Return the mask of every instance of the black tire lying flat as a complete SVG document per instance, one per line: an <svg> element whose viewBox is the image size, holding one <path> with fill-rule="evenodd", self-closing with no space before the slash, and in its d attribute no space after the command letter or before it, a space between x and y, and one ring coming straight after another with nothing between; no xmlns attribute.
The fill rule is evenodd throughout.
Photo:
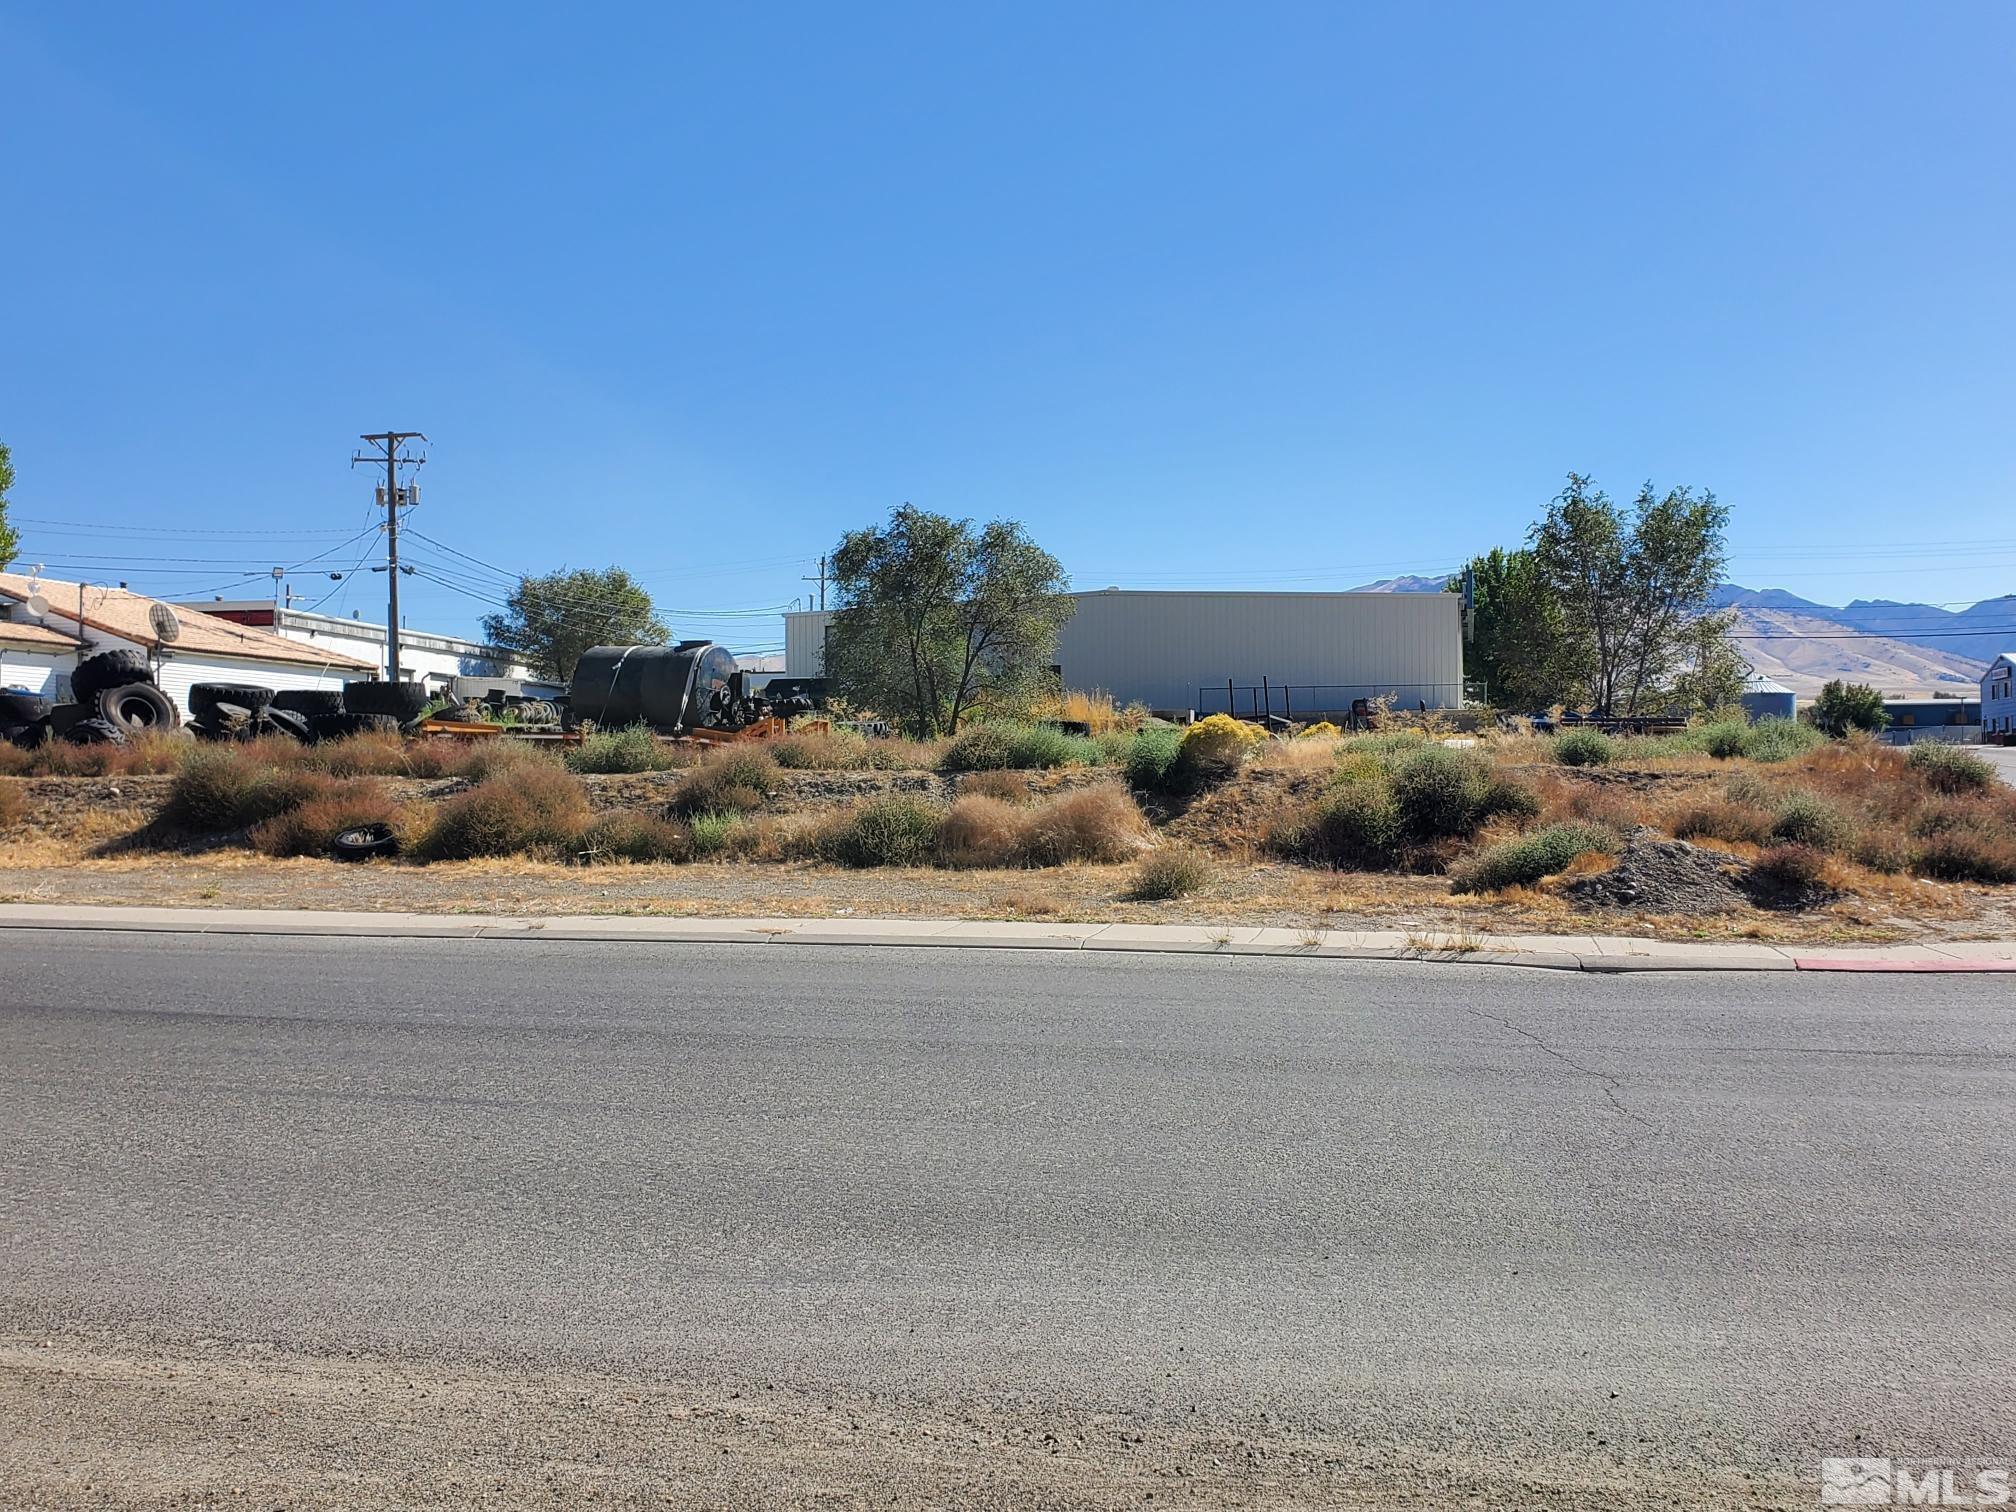
<svg viewBox="0 0 2016 1512"><path fill-rule="evenodd" d="M96 718L115 724L131 736L150 730L171 730L180 725L180 713L162 691L151 683L137 683L102 690L95 699L93 712Z"/></svg>
<svg viewBox="0 0 2016 1512"><path fill-rule="evenodd" d="M82 746L109 745L126 745L128 736L121 726L108 720L91 718L78 721L65 732L63 738L67 743Z"/></svg>
<svg viewBox="0 0 2016 1512"><path fill-rule="evenodd" d="M399 848L397 837L389 826L375 823L358 826L339 832L331 842L330 853L334 859L348 862L361 861L396 855Z"/></svg>
<svg viewBox="0 0 2016 1512"><path fill-rule="evenodd" d="M390 717L403 724L416 718L431 700L428 690L418 683L377 681L360 681L346 684L342 691L344 711L349 713Z"/></svg>
<svg viewBox="0 0 2016 1512"><path fill-rule="evenodd" d="M308 715L306 720L311 741L316 742L341 740L363 733L388 729L397 732L398 721L385 716L345 713Z"/></svg>
<svg viewBox="0 0 2016 1512"><path fill-rule="evenodd" d="M245 710L256 712L266 707L274 696L272 690L261 686L220 683L197 683L189 689L188 703L192 718L207 721L214 720L218 704L235 705Z"/></svg>
<svg viewBox="0 0 2016 1512"><path fill-rule="evenodd" d="M52 702L43 696L24 692L0 690L0 725L26 725L46 717Z"/></svg>
<svg viewBox="0 0 2016 1512"><path fill-rule="evenodd" d="M94 703L98 695L107 689L139 683L152 684L154 678L144 653L136 650L113 650L82 659L71 674L72 696L77 703Z"/></svg>
<svg viewBox="0 0 2016 1512"><path fill-rule="evenodd" d="M343 696L340 690L326 689L283 689L273 695L269 708L305 716L344 712Z"/></svg>

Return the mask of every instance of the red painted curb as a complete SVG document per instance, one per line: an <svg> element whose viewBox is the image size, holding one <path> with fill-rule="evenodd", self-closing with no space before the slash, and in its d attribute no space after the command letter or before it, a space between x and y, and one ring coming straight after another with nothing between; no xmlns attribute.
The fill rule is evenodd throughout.
<svg viewBox="0 0 2016 1512"><path fill-rule="evenodd" d="M1848 958L1840 959L1818 958L1794 958L1794 966L1801 971L1899 973L2001 973L2016 972L2016 961L1985 960L1917 961Z"/></svg>

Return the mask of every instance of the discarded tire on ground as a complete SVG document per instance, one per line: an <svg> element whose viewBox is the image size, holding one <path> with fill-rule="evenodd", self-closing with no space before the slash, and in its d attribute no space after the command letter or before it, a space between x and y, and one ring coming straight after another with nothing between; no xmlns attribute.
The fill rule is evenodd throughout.
<svg viewBox="0 0 2016 1512"><path fill-rule="evenodd" d="M122 727L108 720L100 718L87 718L76 722L64 733L63 738L67 743L82 746L107 745L123 745L127 743L127 735Z"/></svg>
<svg viewBox="0 0 2016 1512"><path fill-rule="evenodd" d="M102 690L93 701L93 717L115 724L130 735L153 729L175 729L180 723L180 715L170 700L153 683L135 683Z"/></svg>
<svg viewBox="0 0 2016 1512"><path fill-rule="evenodd" d="M71 674L72 696L78 702L84 704L94 703L98 695L108 689L138 683L152 683L154 678L144 653L136 650L113 650L82 659Z"/></svg>
<svg viewBox="0 0 2016 1512"><path fill-rule="evenodd" d="M311 743L312 738L306 716L295 711L269 706L259 715L260 733L272 733L286 735L304 744Z"/></svg>
<svg viewBox="0 0 2016 1512"><path fill-rule="evenodd" d="M326 689L282 689L274 694L269 705L271 709L289 712L303 716L344 712L343 696L340 690Z"/></svg>
<svg viewBox="0 0 2016 1512"><path fill-rule="evenodd" d="M343 707L347 713L390 717L403 724L416 718L431 700L425 686L415 683L366 680L346 684L342 691Z"/></svg>
<svg viewBox="0 0 2016 1512"><path fill-rule="evenodd" d="M387 716L348 713L310 714L306 719L310 741L315 742L342 740L359 734L388 729L396 732L399 722Z"/></svg>
<svg viewBox="0 0 2016 1512"><path fill-rule="evenodd" d="M19 691L0 690L0 725L26 725L46 717L51 706L50 700L40 695Z"/></svg>
<svg viewBox="0 0 2016 1512"><path fill-rule="evenodd" d="M353 827L339 832L331 842L331 856L340 861L363 861L397 854L399 847L397 838L391 827L380 822Z"/></svg>
<svg viewBox="0 0 2016 1512"><path fill-rule="evenodd" d="M233 705L244 711L255 712L266 707L274 696L273 691L261 686L220 683L197 683L190 688L188 702L192 718L207 721L213 720L220 705Z"/></svg>

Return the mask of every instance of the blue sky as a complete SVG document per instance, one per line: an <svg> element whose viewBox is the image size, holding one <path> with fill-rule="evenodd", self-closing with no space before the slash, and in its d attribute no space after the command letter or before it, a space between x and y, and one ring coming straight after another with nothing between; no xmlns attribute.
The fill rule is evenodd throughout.
<svg viewBox="0 0 2016 1512"><path fill-rule="evenodd" d="M642 575L676 624L751 648L778 640L775 617L680 619L688 611L756 610L791 600L822 548L898 503L1025 522L1083 585L1339 588L1514 542L1573 467L1628 495L1643 478L1713 488L1735 511L1736 578L1838 602L1856 594L1960 602L2016 589L2016 211L2007 153L2016 136L2016 8L1999 4L1386 5L26 5L0 0L6 224L0 435L14 446L25 555L166 593L308 558L365 527L371 478L345 465L358 433L396 425L432 436L416 527L511 571L620 562ZM408 582L411 624L468 629L503 579L417 542L444 582ZM318 599L361 545L299 569L295 589ZM364 576L327 607L382 609L383 577Z"/></svg>

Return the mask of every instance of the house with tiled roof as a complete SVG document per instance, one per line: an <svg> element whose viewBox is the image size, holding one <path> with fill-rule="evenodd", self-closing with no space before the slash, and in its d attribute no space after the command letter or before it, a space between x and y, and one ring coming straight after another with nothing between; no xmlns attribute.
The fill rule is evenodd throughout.
<svg viewBox="0 0 2016 1512"><path fill-rule="evenodd" d="M379 675L375 664L334 648L320 647L116 587L0 572L0 687L20 688L54 697L67 696L69 674L80 658L111 650L139 650L146 655L161 690L187 715L189 686L202 682L252 683L276 689L336 689L350 681Z"/></svg>

